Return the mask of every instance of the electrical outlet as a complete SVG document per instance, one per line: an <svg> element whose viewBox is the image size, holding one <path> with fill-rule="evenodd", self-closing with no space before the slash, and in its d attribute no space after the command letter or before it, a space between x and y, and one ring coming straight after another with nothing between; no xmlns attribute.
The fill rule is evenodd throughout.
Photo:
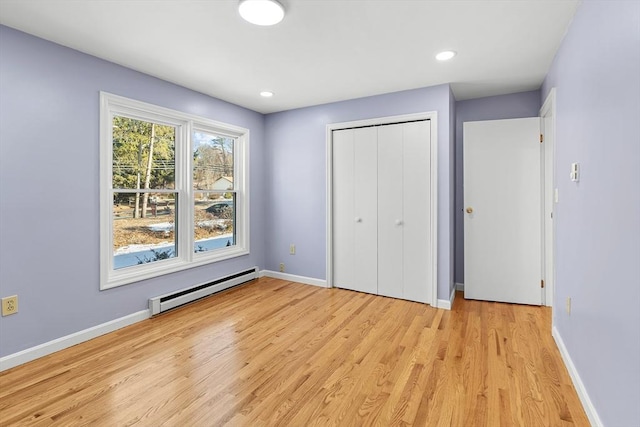
<svg viewBox="0 0 640 427"><path fill-rule="evenodd" d="M14 314L18 312L18 295L6 297L1 299L2 309L2 316L6 316Z"/></svg>
<svg viewBox="0 0 640 427"><path fill-rule="evenodd" d="M285 265L284 263L280 263L279 267L279 271L284 273L285 271Z"/></svg>
<svg viewBox="0 0 640 427"><path fill-rule="evenodd" d="M295 244L290 244L290 255L295 255Z"/></svg>
<svg viewBox="0 0 640 427"><path fill-rule="evenodd" d="M571 297L567 297L566 300L566 310L567 314L571 315Z"/></svg>

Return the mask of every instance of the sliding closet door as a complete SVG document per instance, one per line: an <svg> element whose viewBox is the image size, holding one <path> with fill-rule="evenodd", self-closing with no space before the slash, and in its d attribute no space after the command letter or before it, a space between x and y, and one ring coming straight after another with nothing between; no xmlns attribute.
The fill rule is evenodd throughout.
<svg viewBox="0 0 640 427"><path fill-rule="evenodd" d="M403 298L414 301L423 302L429 302L429 293L431 285L430 273L433 269L430 240L431 236L430 227L431 220L430 199L431 178L430 163L430 121L425 121L404 124L403 129L403 167L401 172L403 179L402 195L403 205L403 265L402 269L404 274Z"/></svg>
<svg viewBox="0 0 640 427"><path fill-rule="evenodd" d="M376 128L361 128L348 130L334 131L333 140L333 202L334 280L337 287L377 294L377 273L375 266L377 259L377 167Z"/></svg>
<svg viewBox="0 0 640 427"><path fill-rule="evenodd" d="M377 269L378 273L378 294L398 298L403 298L403 284L404 280L403 261L403 228L404 224L403 199L402 193L404 184L403 163L403 123L378 127L378 173L377 177L378 187L378 243Z"/></svg>

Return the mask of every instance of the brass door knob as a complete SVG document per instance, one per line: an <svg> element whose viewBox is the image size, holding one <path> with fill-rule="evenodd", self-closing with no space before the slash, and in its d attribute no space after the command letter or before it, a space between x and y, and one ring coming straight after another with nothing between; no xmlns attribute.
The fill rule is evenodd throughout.
<svg viewBox="0 0 640 427"><path fill-rule="evenodd" d="M470 214L473 212L473 208L471 207L467 207L466 210L467 213Z"/></svg>

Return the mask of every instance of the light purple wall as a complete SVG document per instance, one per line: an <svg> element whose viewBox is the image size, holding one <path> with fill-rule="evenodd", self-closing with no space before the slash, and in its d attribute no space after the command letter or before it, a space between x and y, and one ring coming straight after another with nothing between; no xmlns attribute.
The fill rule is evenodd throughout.
<svg viewBox="0 0 640 427"><path fill-rule="evenodd" d="M264 242L264 144L264 116L259 114L5 27L0 28L0 296L19 294L19 314L0 318L0 357L148 308L147 298L258 265L263 266ZM100 292L99 284L99 91L104 91L249 128L251 137L251 255Z"/></svg>
<svg viewBox="0 0 640 427"><path fill-rule="evenodd" d="M554 324L562 338L600 418L606 426L640 426L640 33L640 1L584 1L580 6L543 85L541 99L545 98L552 87L557 87L556 161L559 198L556 213L556 284L554 306ZM580 162L581 180L577 183L568 180L571 162ZM564 309L566 297L572 297L572 312L569 316Z"/></svg>
<svg viewBox="0 0 640 427"><path fill-rule="evenodd" d="M455 283L464 283L464 220L463 211L464 207L463 168L463 123L467 121L494 120L530 117L537 117L541 106L540 97L540 90L526 92L461 101L456 102L455 135L455 243Z"/></svg>
<svg viewBox="0 0 640 427"><path fill-rule="evenodd" d="M288 273L321 279L326 279L326 124L428 111L438 111L438 158L439 224L438 298L448 299L452 281L450 260L452 225L449 198L452 184L450 166L451 147L449 121L451 94L448 84L434 87L406 91L322 105L266 115L265 132L267 144L267 193L266 212L268 228L266 232L270 247L265 260L266 269L278 271L279 263L284 262ZM292 242L296 244L296 255L289 255L289 246Z"/></svg>

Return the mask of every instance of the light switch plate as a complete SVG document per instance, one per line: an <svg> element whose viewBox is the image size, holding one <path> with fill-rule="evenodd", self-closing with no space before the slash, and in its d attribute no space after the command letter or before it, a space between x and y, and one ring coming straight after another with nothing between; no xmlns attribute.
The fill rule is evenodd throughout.
<svg viewBox="0 0 640 427"><path fill-rule="evenodd" d="M571 164L571 171L570 175L571 181L576 182L580 181L579 180L579 163L576 162Z"/></svg>

